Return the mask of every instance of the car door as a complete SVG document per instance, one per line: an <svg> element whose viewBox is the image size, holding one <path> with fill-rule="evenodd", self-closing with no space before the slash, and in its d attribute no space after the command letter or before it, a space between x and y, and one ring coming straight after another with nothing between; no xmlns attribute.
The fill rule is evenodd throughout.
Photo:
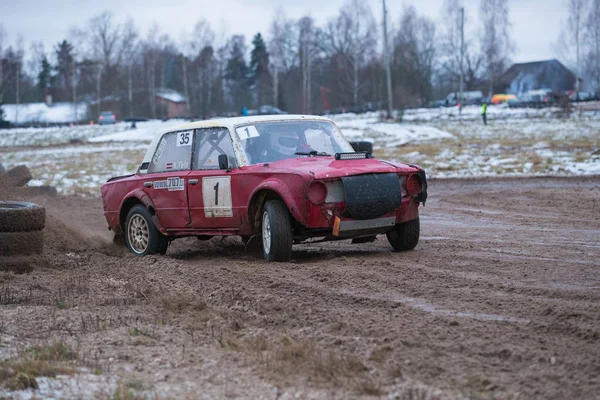
<svg viewBox="0 0 600 400"><path fill-rule="evenodd" d="M189 198L189 207L192 227L198 229L238 228L241 224L240 213L240 205L236 200L235 192L238 181L238 169L228 128L217 128L195 129L194 149L192 161L192 170L189 176L188 192ZM229 169L219 169L219 155L227 155Z"/></svg>
<svg viewBox="0 0 600 400"><path fill-rule="evenodd" d="M187 181L191 168L193 130L166 133L161 139L157 146L153 157L148 167L147 174L143 176L144 190L150 197L154 205L156 214L162 226L168 230L173 230L185 228L189 228L190 221L188 207Z"/></svg>

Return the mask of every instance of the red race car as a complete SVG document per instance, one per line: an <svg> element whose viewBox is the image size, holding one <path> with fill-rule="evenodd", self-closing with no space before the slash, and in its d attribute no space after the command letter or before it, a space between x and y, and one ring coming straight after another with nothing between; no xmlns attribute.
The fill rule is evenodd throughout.
<svg viewBox="0 0 600 400"><path fill-rule="evenodd" d="M314 116L275 115L210 120L188 124L155 136L137 172L133 175L111 178L101 189L106 219L111 230L124 237L127 247L138 256L155 253L164 254L173 239L189 236L205 239L213 236L240 235L245 242L255 237L261 240L266 261L288 261L292 254L292 245L308 241L351 239L358 244L373 241L377 234L385 234L395 251L410 250L417 245L419 237L419 205L427 200L426 174L419 166L376 160L367 152L356 152L331 120Z"/></svg>

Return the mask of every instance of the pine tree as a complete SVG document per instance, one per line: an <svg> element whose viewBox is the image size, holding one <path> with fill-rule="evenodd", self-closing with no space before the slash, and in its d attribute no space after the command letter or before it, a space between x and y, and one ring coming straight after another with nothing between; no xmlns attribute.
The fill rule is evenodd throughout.
<svg viewBox="0 0 600 400"><path fill-rule="evenodd" d="M248 107L251 103L251 98L249 88L249 84L250 72L244 56L246 52L246 48L243 35L234 35L231 40L231 47L230 56L227 62L225 73L225 77L228 81L233 104L238 110L244 107Z"/></svg>
<svg viewBox="0 0 600 400"><path fill-rule="evenodd" d="M252 43L254 46L251 53L250 70L250 78L255 90L257 102L259 106L264 104L272 98L271 89L272 91L271 78L269 68L269 55L267 51L266 45L260 33L257 33L254 37Z"/></svg>
<svg viewBox="0 0 600 400"><path fill-rule="evenodd" d="M51 70L52 68L45 55L42 56L41 62L40 71L38 75L38 81L37 85L43 100L48 93L51 85L52 77Z"/></svg>
<svg viewBox="0 0 600 400"><path fill-rule="evenodd" d="M56 75L56 86L58 90L57 97L62 101L67 101L71 99L72 79L74 63L74 48L68 41L64 40L58 44L55 51L57 60L57 63L55 67Z"/></svg>

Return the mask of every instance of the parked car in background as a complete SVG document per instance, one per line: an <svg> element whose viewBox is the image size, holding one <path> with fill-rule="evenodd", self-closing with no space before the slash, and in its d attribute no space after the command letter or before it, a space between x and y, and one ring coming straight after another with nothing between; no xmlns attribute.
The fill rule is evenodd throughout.
<svg viewBox="0 0 600 400"><path fill-rule="evenodd" d="M523 95L524 96L516 97L507 101L509 108L518 108L529 107L535 103L536 101L533 96L529 96Z"/></svg>
<svg viewBox="0 0 600 400"><path fill-rule="evenodd" d="M259 107L258 111L258 115L281 115L286 114L288 113L278 108L271 105L263 105Z"/></svg>
<svg viewBox="0 0 600 400"><path fill-rule="evenodd" d="M593 94L589 92L581 91L577 92L573 91L569 91L571 92L568 92L568 97L569 101L584 101L582 102L596 100L596 96Z"/></svg>
<svg viewBox="0 0 600 400"><path fill-rule="evenodd" d="M514 100L517 99L517 96L513 94L496 94L492 96L491 100L491 104L497 105L509 102L510 100Z"/></svg>
<svg viewBox="0 0 600 400"><path fill-rule="evenodd" d="M427 108L439 108L445 106L446 104L445 100L432 100L434 101L430 101L424 106Z"/></svg>
<svg viewBox="0 0 600 400"><path fill-rule="evenodd" d="M98 124L103 125L115 124L117 122L116 117L112 111L102 111L98 118Z"/></svg>
<svg viewBox="0 0 600 400"><path fill-rule="evenodd" d="M478 105L482 104L484 97L482 91L466 91L462 93L462 95L458 92L453 92L448 95L445 100L445 106L456 106L460 104L464 106L469 105Z"/></svg>
<svg viewBox="0 0 600 400"><path fill-rule="evenodd" d="M508 104L510 108L517 108L521 107L534 108L541 108L558 106L561 102L567 98L565 94L553 92L549 90L541 89L539 90L535 90L529 91L517 98L509 100Z"/></svg>

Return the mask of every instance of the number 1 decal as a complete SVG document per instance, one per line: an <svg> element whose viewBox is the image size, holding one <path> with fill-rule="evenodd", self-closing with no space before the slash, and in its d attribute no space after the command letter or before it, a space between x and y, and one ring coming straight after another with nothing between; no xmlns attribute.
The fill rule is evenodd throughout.
<svg viewBox="0 0 600 400"><path fill-rule="evenodd" d="M222 217L233 217L232 207L231 176L211 176L202 178L202 193L205 217L209 218Z"/></svg>
<svg viewBox="0 0 600 400"><path fill-rule="evenodd" d="M218 205L218 195L219 187L219 183L218 181L214 187L215 195L215 205L219 206Z"/></svg>

